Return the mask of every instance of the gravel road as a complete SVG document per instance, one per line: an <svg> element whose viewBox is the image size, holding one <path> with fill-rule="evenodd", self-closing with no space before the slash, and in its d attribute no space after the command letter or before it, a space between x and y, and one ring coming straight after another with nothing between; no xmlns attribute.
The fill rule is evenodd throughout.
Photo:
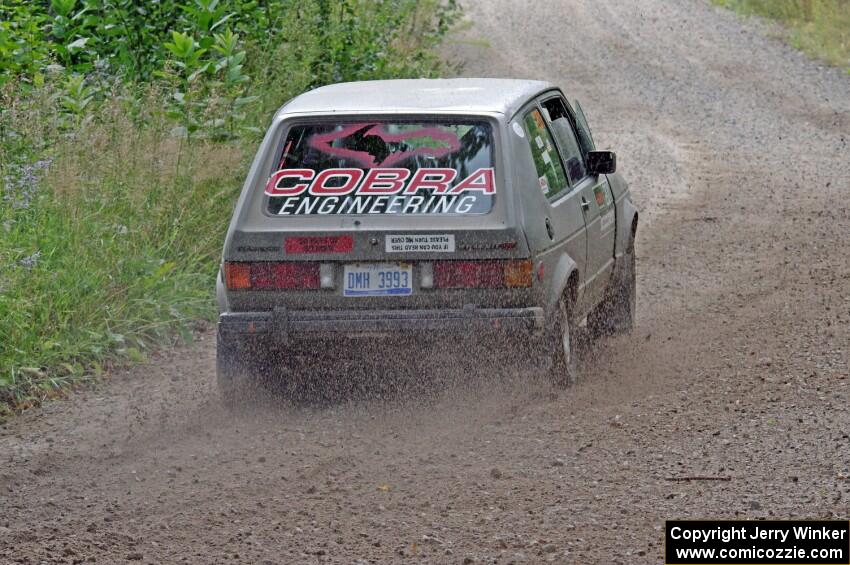
<svg viewBox="0 0 850 565"><path fill-rule="evenodd" d="M467 7L473 26L445 50L466 63L465 75L534 77L551 80L582 101L601 146L613 148L643 210L638 243L639 324L633 336L593 344L577 387L559 392L535 377L493 369L475 371L476 357L446 363L435 354L427 359L434 379L425 385L394 377L366 386L343 401L306 407L266 401L252 416L232 416L221 408L213 383L213 334L200 330L197 342L117 374L98 388L26 413L0 427L0 563L384 563L661 563L663 523L666 518L850 518L850 77L819 65L772 38L768 28L697 0L480 1ZM729 477L729 481L670 481L689 476ZM391 375L389 360L369 370Z"/></svg>

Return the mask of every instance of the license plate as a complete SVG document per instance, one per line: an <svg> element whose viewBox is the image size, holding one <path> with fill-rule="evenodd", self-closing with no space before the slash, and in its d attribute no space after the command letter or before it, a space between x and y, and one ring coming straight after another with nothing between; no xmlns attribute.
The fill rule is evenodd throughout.
<svg viewBox="0 0 850 565"><path fill-rule="evenodd" d="M389 264L358 264L346 265L344 269L344 277L343 292L344 296L358 297L363 296L396 296L411 295L413 291L412 284L412 265L404 263L391 263Z"/></svg>

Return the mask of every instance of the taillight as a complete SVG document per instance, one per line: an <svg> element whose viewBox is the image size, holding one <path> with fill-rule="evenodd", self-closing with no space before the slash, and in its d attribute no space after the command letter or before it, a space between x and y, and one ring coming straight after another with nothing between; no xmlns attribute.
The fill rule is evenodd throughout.
<svg viewBox="0 0 850 565"><path fill-rule="evenodd" d="M533 274L532 262L528 260L521 261L508 261L504 268L505 278L505 283L507 287L528 287L532 286Z"/></svg>
<svg viewBox="0 0 850 565"><path fill-rule="evenodd" d="M532 283L532 263L528 260L496 260L492 261L440 261L434 263L433 268L434 288L493 288L516 287L530 287Z"/></svg>
<svg viewBox="0 0 850 565"><path fill-rule="evenodd" d="M320 266L318 262L274 262L232 263L227 262L224 266L226 287L231 290L250 289L266 290L275 289L314 289L320 287Z"/></svg>
<svg viewBox="0 0 850 565"><path fill-rule="evenodd" d="M250 263L224 263L225 284L227 288L232 290L243 289L247 289L251 287Z"/></svg>

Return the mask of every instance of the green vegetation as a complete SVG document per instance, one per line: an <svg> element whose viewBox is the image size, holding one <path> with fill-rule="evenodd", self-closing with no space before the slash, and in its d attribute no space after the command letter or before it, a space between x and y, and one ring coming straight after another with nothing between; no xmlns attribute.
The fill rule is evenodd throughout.
<svg viewBox="0 0 850 565"><path fill-rule="evenodd" d="M776 20L788 27L790 43L810 55L824 60L830 64L846 68L850 71L850 0L715 0L716 3L748 15L758 15Z"/></svg>
<svg viewBox="0 0 850 565"><path fill-rule="evenodd" d="M132 0L0 0L0 409L0 413L29 405L100 372L104 361L145 359L149 347L177 337L190 338L193 321L214 316L214 281L223 236L249 162L272 112L290 97L315 86L338 81L436 75L442 67L432 50L459 14L454 2L403 0L298 0L203 0L139 3Z"/></svg>

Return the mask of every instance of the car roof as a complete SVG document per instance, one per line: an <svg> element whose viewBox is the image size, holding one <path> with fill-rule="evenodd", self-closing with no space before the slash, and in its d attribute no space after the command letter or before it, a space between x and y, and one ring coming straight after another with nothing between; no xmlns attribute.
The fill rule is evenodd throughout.
<svg viewBox="0 0 850 565"><path fill-rule="evenodd" d="M290 101L281 108L279 113L314 113L318 114L337 113L459 113L499 113L511 116L529 99L544 91L554 88L552 84L545 81L513 79L477 78L453 78L449 79L406 79L351 82L323 86L300 95Z"/></svg>

